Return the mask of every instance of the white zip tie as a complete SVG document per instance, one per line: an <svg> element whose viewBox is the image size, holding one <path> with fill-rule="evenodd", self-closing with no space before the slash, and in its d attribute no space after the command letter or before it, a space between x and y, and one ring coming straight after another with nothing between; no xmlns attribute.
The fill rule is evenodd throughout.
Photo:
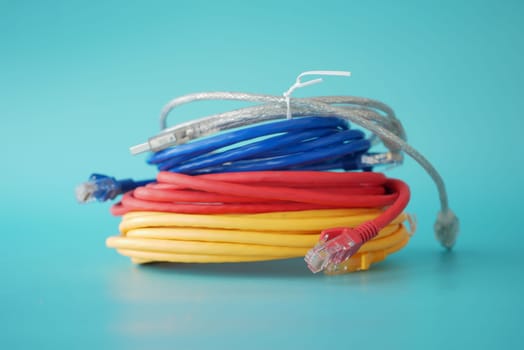
<svg viewBox="0 0 524 350"><path fill-rule="evenodd" d="M287 119L292 119L290 104L291 94L297 89L323 82L322 78L315 79L304 82L301 81L301 78L305 76L312 75L331 76L350 77L352 72L346 71L341 71L319 70L315 70L313 71L307 71L302 73L297 77L295 82L287 91L283 93L287 108Z"/></svg>

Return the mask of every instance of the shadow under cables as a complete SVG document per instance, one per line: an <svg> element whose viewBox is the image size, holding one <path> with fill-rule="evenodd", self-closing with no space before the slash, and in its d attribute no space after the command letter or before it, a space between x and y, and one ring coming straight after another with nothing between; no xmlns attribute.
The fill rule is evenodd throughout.
<svg viewBox="0 0 524 350"><path fill-rule="evenodd" d="M161 262L138 265L141 270L151 271L163 273L186 274L196 275L231 276L245 277L248 276L256 277L289 278L310 278L315 276L308 269L303 259L299 258L295 259L258 262L234 263L201 264L195 263L171 263Z"/></svg>

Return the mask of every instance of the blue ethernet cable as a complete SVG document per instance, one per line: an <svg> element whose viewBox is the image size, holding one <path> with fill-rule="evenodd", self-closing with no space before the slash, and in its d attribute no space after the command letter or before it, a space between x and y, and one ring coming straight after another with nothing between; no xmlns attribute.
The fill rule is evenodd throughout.
<svg viewBox="0 0 524 350"><path fill-rule="evenodd" d="M156 179L137 181L130 179L119 180L109 176L95 173L90 176L88 181L80 185L76 189L76 194L77 200L81 203L85 203L93 201L97 201L102 202L116 198L119 195L132 190L136 188L156 181Z"/></svg>
<svg viewBox="0 0 524 350"><path fill-rule="evenodd" d="M382 154L367 153L372 144L361 130L350 129L347 120L334 117L304 117L297 119L292 119L260 124L219 134L159 151L151 155L147 161L150 165L156 165L160 171L168 171L192 175L210 174L224 172L239 172L277 170L341 170L350 171L357 170L370 171L374 165L394 163ZM79 202L106 201L115 198L119 195L149 183L155 182L155 179L136 181L130 179L120 180L102 174L93 174L88 181L77 188L77 198Z"/></svg>
<svg viewBox="0 0 524 350"><path fill-rule="evenodd" d="M371 145L362 131L349 129L348 121L338 118L314 117L304 117L304 118L279 121L267 124L258 125L217 135L209 138L163 150L154 154L149 158L148 163L157 165L159 170L195 175L222 172L272 170L286 170L299 166L305 169L316 164L334 160L350 155L357 158L367 151ZM261 137L267 137L263 140L241 145L233 148L236 144L255 139ZM351 169L359 169L357 160ZM218 153L218 148L230 148Z"/></svg>
<svg viewBox="0 0 524 350"><path fill-rule="evenodd" d="M272 139L265 140L259 143L273 148L277 146L280 154L277 156L270 156L263 153L255 154L241 150L232 150L217 154L212 154L201 160L193 160L178 166L167 169L169 171L188 174L196 174L222 172L243 171L282 170L301 165L305 166L314 164L329 159L336 158L350 154L356 155L361 154L370 148L370 142L364 138L364 134L356 130L350 130L326 136L321 139L316 139L310 142L304 141L293 147L291 147L293 152L289 152L277 142ZM320 143L329 143L324 147L319 147L313 148L307 143L318 143L314 141L322 141ZM290 146L288 142L282 144L282 146ZM335 142L328 142L333 138Z"/></svg>
<svg viewBox="0 0 524 350"><path fill-rule="evenodd" d="M337 132L337 130L320 128L276 135L263 140L220 152L213 151L191 159L187 161L180 161L180 157L175 157L162 162L157 165L159 170L167 170L177 172L188 172L194 169L209 167L244 159L263 158L275 157L275 155L269 155L268 152L286 152L283 154L290 154L287 150L297 144L303 144L308 141L322 137L326 137Z"/></svg>
<svg viewBox="0 0 524 350"><path fill-rule="evenodd" d="M326 128L346 130L350 127L346 120L339 118L307 117L306 118L290 119L252 126L216 135L212 137L197 140L193 142L179 145L156 152L149 158L148 163L155 164L177 157L178 161L181 162L206 153L237 143L269 135L290 132L297 132L301 130Z"/></svg>
<svg viewBox="0 0 524 350"><path fill-rule="evenodd" d="M252 159L236 162L229 165L224 165L205 169L201 169L191 172L191 174L207 174L221 172L243 172L254 171L277 170L290 170L299 167L303 170L313 170L309 168L315 166L320 161L341 157L349 154L353 158L360 156L371 146L368 140L359 140L348 144L341 144L336 147L328 147L317 149L311 152L305 152L290 154L284 156L266 159ZM338 163L334 162L329 164L336 165L337 167L331 167L325 170L333 170L338 168ZM182 172L176 170L173 172Z"/></svg>

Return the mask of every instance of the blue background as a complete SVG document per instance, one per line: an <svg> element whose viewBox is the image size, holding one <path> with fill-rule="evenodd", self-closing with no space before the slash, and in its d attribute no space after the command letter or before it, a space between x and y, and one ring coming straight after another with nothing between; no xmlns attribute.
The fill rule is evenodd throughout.
<svg viewBox="0 0 524 350"><path fill-rule="evenodd" d="M524 26L522 1L320 1L32 1L0 0L0 119L1 161L0 348L122 348L133 349L162 348L370 348L522 348L523 281L521 253L524 241L521 227L522 134ZM172 97L197 91L228 90L281 94L300 72L312 69L351 69L351 79L327 78L324 84L302 90L296 95L347 94L373 97L392 105L403 122L411 143L433 162L447 181L451 205L461 220L461 234L454 253L444 253L433 239L432 226L438 207L435 185L412 160L389 174L407 180L414 194L408 211L417 214L420 228L408 247L368 272L335 277L310 275L301 260L237 265L136 266L104 246L104 239L117 232L118 219L108 215L109 204L81 206L74 201L73 188L95 170L119 177L150 177L156 172L143 163L144 157L130 157L128 147L157 132L159 109ZM185 121L239 105L200 102L176 111L170 122Z"/></svg>

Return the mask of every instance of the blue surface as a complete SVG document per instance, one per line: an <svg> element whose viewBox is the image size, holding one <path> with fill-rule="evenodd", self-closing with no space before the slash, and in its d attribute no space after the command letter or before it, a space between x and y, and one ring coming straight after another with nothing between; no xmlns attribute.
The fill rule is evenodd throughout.
<svg viewBox="0 0 524 350"><path fill-rule="evenodd" d="M49 2L2 0L0 4L0 77L2 232L0 307L0 346L5 349L108 348L143 349L256 348L409 348L443 349L522 348L523 281L521 252L524 241L521 225L523 100L523 4L517 1L434 2L324 1L315 5L302 1L176 2L56 1ZM300 72L311 69L350 69L354 74L350 79L328 78L324 84L302 90L296 96L315 94L352 94L374 97L392 105L404 123L411 142L433 162L447 180L451 205L461 219L462 231L455 252L444 254L433 239L432 226L438 207L433 183L412 161L390 173L409 182L414 196L408 211L418 214L419 228L409 247L368 272L336 277L311 276L300 260L242 265L137 267L104 246L106 236L117 233L118 219L110 216L107 205L77 206L72 189L94 171L121 177L149 178L155 171L143 163L144 157L130 157L127 148L156 133L160 108L171 98L195 91L232 90L279 94L286 90ZM226 103L200 103L177 110L169 122L184 121L239 105Z"/></svg>

